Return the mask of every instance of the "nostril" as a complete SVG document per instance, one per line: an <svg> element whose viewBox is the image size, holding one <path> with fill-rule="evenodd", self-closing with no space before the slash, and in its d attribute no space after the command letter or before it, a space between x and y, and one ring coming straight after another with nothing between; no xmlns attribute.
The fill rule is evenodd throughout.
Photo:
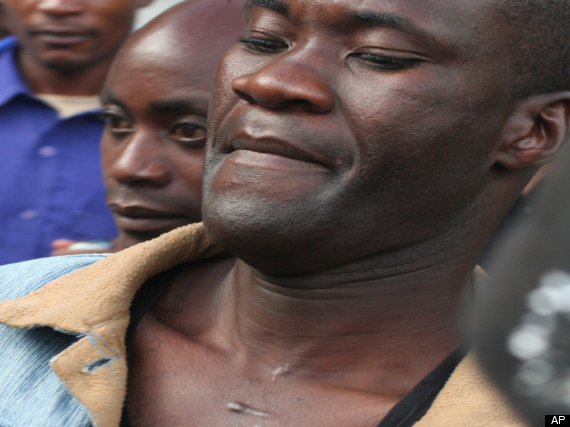
<svg viewBox="0 0 570 427"><path fill-rule="evenodd" d="M235 89L234 90L239 97L243 99L247 102L251 104L255 104L256 103L255 99L251 96L239 90Z"/></svg>
<svg viewBox="0 0 570 427"><path fill-rule="evenodd" d="M301 99L297 100L295 100L285 101L281 103L279 107L280 109L291 108L297 108L308 111L314 110L313 105L311 102Z"/></svg>

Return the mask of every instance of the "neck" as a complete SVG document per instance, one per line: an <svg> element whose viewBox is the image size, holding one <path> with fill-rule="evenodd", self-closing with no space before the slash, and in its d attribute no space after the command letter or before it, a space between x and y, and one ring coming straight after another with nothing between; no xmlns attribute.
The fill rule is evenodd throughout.
<svg viewBox="0 0 570 427"><path fill-rule="evenodd" d="M308 378L316 377L336 385L373 391L381 394L402 395L407 392L460 345L456 327L458 307L471 283L471 276L477 258L470 250L450 257L451 249L439 251L437 259L429 252L416 248L408 253L409 261L403 263L404 253L386 254L308 276L271 277L261 273L239 260L227 279L228 299L222 303L234 305L228 318L238 341L256 358L276 374L293 374Z"/></svg>
<svg viewBox="0 0 570 427"><path fill-rule="evenodd" d="M70 70L61 70L47 67L39 64L24 51L20 51L19 66L25 80L31 89L33 93L42 94L48 94L70 96L98 96L102 87L113 58L109 57L99 62L88 67Z"/></svg>
<svg viewBox="0 0 570 427"><path fill-rule="evenodd" d="M469 208L465 218L445 233L415 246L389 252L383 252L330 270L303 276L268 276L239 260L225 280L225 297L220 298L218 307L230 307L221 318L225 331L231 331L232 343L239 343L251 357L275 374L285 373L342 387L370 391L381 395L402 396L434 369L462 343L457 328L457 314L466 296L470 295L474 267L489 238L514 199L507 199L499 192L482 194L484 209Z"/></svg>

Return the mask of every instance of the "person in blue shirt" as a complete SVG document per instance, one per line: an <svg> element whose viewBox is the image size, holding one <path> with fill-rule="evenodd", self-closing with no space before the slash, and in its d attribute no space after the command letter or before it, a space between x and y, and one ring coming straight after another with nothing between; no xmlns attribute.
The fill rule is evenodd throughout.
<svg viewBox="0 0 570 427"><path fill-rule="evenodd" d="M114 55L131 30L136 9L148 4L152 0L99 0L95 2L49 0L4 0L6 22L13 35L0 41L0 145L2 152L0 159L0 265L49 255L51 241L65 237L76 240L115 237L118 233L106 204L100 169L99 144L104 125L100 112L98 96Z"/></svg>

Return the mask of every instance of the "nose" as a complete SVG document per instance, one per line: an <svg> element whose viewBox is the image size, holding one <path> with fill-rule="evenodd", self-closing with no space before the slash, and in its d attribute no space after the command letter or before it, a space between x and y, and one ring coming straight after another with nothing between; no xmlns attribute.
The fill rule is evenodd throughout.
<svg viewBox="0 0 570 427"><path fill-rule="evenodd" d="M37 8L39 11L53 16L62 17L70 15L74 15L82 13L84 9L84 1L80 0L41 0L38 5Z"/></svg>
<svg viewBox="0 0 570 427"><path fill-rule="evenodd" d="M335 105L335 96L327 79L317 70L301 62L299 58L289 58L284 60L272 62L253 73L240 76L233 80L232 88L238 96L250 103L260 105L267 108L276 110L290 108L294 108L314 113L323 114L332 110Z"/></svg>
<svg viewBox="0 0 570 427"><path fill-rule="evenodd" d="M114 179L125 184L134 185L148 185L156 187L162 187L167 185L171 180L171 175L168 167L157 144L140 134L140 132L135 132L131 138L119 146L113 149L108 148L104 143L102 149L102 154L104 161L104 166L108 165L108 172ZM109 159L109 164L104 160Z"/></svg>

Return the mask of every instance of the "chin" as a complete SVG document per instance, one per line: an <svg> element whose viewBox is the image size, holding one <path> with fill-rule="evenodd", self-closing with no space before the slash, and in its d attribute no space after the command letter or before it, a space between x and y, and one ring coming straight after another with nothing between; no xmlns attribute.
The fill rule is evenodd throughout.
<svg viewBox="0 0 570 427"><path fill-rule="evenodd" d="M83 70L91 67L101 61L102 58L88 52L75 52L64 49L59 50L53 50L37 52L36 55L40 63L47 68L57 71L70 72Z"/></svg>
<svg viewBox="0 0 570 427"><path fill-rule="evenodd" d="M70 72L79 71L88 68L91 64L86 62L68 58L47 58L42 61L44 66L49 69L56 71L66 72Z"/></svg>
<svg viewBox="0 0 570 427"><path fill-rule="evenodd" d="M251 266L266 274L275 275L293 275L310 273L331 267L339 262L330 252L344 255L342 251L333 250L337 243L335 233L330 229L333 222L321 207L291 204L286 207L281 204L262 203L262 200L250 200L225 196L204 205L203 212L204 225L213 243L231 252Z"/></svg>

